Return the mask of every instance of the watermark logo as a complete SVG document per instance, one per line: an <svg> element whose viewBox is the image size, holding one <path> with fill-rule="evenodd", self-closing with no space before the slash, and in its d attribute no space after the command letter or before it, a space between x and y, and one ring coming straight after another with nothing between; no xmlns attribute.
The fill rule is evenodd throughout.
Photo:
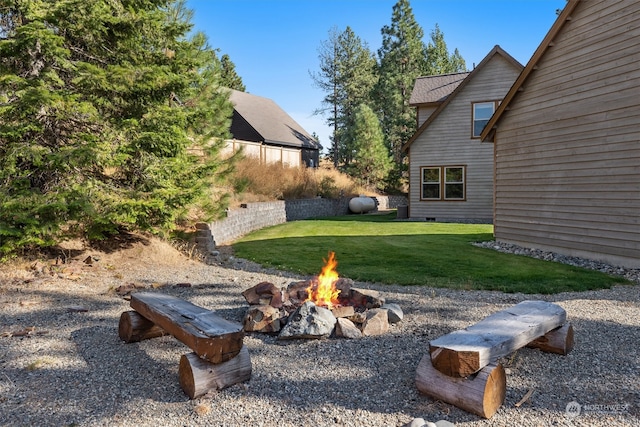
<svg viewBox="0 0 640 427"><path fill-rule="evenodd" d="M630 409L630 405L625 403L619 404L581 404L576 401L571 401L566 405L565 412L567 417L572 418L578 417L581 414L614 415L619 415L628 414Z"/></svg>
<svg viewBox="0 0 640 427"><path fill-rule="evenodd" d="M565 412L566 410L566 415L571 418L574 418L580 415L581 410L581 406L578 402L574 401L567 403L566 407Z"/></svg>

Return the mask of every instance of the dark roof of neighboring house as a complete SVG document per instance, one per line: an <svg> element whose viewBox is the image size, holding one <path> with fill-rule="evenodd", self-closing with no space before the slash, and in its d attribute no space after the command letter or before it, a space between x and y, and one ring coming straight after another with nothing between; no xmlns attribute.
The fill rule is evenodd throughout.
<svg viewBox="0 0 640 427"><path fill-rule="evenodd" d="M568 0L564 8L539 46L502 101L485 127L481 135L481 141L493 141L495 134L496 126L502 115L509 107L509 105L516 95L522 88L524 83L528 78L532 71L536 69L538 63L549 47L553 46L553 41L567 21L571 20L571 15L580 0Z"/></svg>
<svg viewBox="0 0 640 427"><path fill-rule="evenodd" d="M471 72L456 73L432 76L422 76L417 78L414 85L409 102L410 105L414 106L439 102L444 101L455 89Z"/></svg>
<svg viewBox="0 0 640 427"><path fill-rule="evenodd" d="M454 98L485 66L495 55L500 55L503 57L515 67L522 69L523 65L521 64L498 45L496 45L474 69L470 72L467 75L439 105L433 113L422 124L410 139L402 148L405 152L418 137L435 119Z"/></svg>
<svg viewBox="0 0 640 427"><path fill-rule="evenodd" d="M321 145L289 115L270 99L239 91L230 89L230 100L234 105L234 113L232 121L231 132L235 139L259 142L275 145L289 146L312 149L320 149Z"/></svg>

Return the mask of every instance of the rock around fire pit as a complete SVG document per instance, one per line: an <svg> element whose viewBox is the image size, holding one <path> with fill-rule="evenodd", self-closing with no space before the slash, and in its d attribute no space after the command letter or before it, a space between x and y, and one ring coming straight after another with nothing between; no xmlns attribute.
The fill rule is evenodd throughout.
<svg viewBox="0 0 640 427"><path fill-rule="evenodd" d="M316 278L305 281L293 282L285 289L280 289L270 282L262 282L246 290L242 294L250 305L243 320L244 331L251 332L277 333L279 339L314 338L326 338L332 336L350 338L379 335L388 332L390 324L394 324L402 320L404 314L398 304L385 302L378 292L353 288L353 280L342 278L332 281L330 290L322 291L321 280Z"/></svg>

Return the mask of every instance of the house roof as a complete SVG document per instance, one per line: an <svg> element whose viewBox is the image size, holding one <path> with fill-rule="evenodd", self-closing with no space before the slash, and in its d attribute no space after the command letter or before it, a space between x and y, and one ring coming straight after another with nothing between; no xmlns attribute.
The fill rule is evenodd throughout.
<svg viewBox="0 0 640 427"><path fill-rule="evenodd" d="M402 148L405 152L411 145L424 131L446 107L455 97L486 65L495 55L500 55L515 67L522 69L524 65L521 64L498 45L496 45L474 69L470 72L464 78L452 91L429 117L418 129L410 139Z"/></svg>
<svg viewBox="0 0 640 427"><path fill-rule="evenodd" d="M508 110L509 106L516 96L523 88L524 84L532 73L537 67L538 63L547 50L554 45L553 41L563 27L566 22L571 20L571 15L580 0L568 0L566 5L545 37L506 95L481 133L481 140L486 141L493 142L497 126L504 112Z"/></svg>
<svg viewBox="0 0 640 427"><path fill-rule="evenodd" d="M230 89L230 100L233 104L235 112L231 130L234 138L266 143L275 145L289 146L312 149L321 149L320 144L290 116L272 100L244 92ZM236 120L236 115L240 116L241 120Z"/></svg>
<svg viewBox="0 0 640 427"><path fill-rule="evenodd" d="M423 76L416 78L409 102L410 105L415 106L440 102L444 101L455 89L471 72L456 73L432 76Z"/></svg>

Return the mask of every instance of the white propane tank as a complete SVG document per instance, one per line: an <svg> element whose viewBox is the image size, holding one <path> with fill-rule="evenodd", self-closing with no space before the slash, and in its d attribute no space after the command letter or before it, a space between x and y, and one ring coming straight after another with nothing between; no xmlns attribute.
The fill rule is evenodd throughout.
<svg viewBox="0 0 640 427"><path fill-rule="evenodd" d="M365 213L375 209L376 205L375 201L373 198L361 195L362 196L352 198L349 202L349 208L351 212L356 213Z"/></svg>

